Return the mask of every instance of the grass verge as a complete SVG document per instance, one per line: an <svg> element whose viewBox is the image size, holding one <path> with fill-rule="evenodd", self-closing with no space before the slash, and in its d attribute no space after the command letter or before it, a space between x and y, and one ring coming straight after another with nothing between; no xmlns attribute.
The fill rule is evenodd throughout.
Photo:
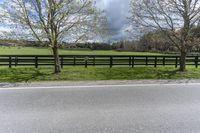
<svg viewBox="0 0 200 133"><path fill-rule="evenodd" d="M183 73L178 72L176 68L170 67L157 67L159 68L145 67L136 68L118 67L111 68L103 67L91 67L87 68L81 67L65 67L61 73L57 75L52 73L53 69L53 67L45 67L37 69L28 67L26 68L22 67L14 68L8 69L10 68L5 68L1 67L0 70L0 82L22 82L43 81L78 81L83 80L81 81L88 80L133 80L154 79L200 79L200 69L192 68L194 67L189 67L187 71Z"/></svg>

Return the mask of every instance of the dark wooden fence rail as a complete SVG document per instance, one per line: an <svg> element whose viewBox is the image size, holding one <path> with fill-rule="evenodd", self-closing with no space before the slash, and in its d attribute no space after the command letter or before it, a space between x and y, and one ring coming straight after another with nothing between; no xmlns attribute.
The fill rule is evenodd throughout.
<svg viewBox="0 0 200 133"><path fill-rule="evenodd" d="M150 66L154 67L161 66L173 66L178 67L180 58L179 56L137 56L117 55L60 55L60 60L62 68L65 66L86 66L84 67L93 66L108 66L111 68L114 66L127 66L131 67L140 66ZM34 66L36 69L40 66L53 66L54 64L54 60L53 56L49 55L0 55L0 66L9 66L10 68L13 66ZM198 68L200 60L200 56L187 56L186 63L187 61L186 65L196 66L194 67Z"/></svg>

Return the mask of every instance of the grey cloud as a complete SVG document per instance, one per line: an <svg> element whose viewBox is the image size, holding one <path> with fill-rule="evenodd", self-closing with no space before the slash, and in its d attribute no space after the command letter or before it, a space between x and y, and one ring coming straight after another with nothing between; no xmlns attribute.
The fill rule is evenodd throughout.
<svg viewBox="0 0 200 133"><path fill-rule="evenodd" d="M126 38L126 36L123 30L124 30L127 23L127 18L129 10L129 6L130 0L98 0L97 5L102 9L104 9L107 17L111 32L113 32L115 35L114 34L112 38L111 36L111 40L120 40Z"/></svg>

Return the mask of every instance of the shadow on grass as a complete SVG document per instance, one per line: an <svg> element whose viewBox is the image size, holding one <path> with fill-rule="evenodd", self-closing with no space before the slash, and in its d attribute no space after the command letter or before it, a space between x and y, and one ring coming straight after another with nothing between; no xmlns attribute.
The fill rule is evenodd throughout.
<svg viewBox="0 0 200 133"><path fill-rule="evenodd" d="M26 82L39 80L47 76L51 75L50 73L42 72L38 69L30 68L13 68L9 69L5 68L7 69L0 69L0 81L3 82Z"/></svg>
<svg viewBox="0 0 200 133"><path fill-rule="evenodd" d="M166 68L168 67L156 68L145 67L137 68L128 68L118 67L110 69L111 68L106 68L90 67L86 68L78 67L68 67L64 69L63 69L62 73L61 73L57 75L53 74L53 69L44 67L44 68L35 69L35 68L0 68L0 82L22 82L43 81L61 81L59 80L68 81L78 81L83 80L81 81L90 80L133 80L154 79L179 79L200 78L200 69L187 69L189 70L183 73L182 73L178 70L174 68Z"/></svg>
<svg viewBox="0 0 200 133"><path fill-rule="evenodd" d="M178 76L176 75L182 73L177 69L175 70L163 70L158 72L156 76L158 79L174 79Z"/></svg>

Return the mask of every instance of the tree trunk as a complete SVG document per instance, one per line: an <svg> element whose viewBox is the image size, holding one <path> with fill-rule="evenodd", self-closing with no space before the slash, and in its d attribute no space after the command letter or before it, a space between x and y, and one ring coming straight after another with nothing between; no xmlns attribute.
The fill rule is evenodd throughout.
<svg viewBox="0 0 200 133"><path fill-rule="evenodd" d="M53 50L54 62L54 73L57 74L61 72L61 68L59 56L58 52L58 48L57 47L53 47L52 50Z"/></svg>
<svg viewBox="0 0 200 133"><path fill-rule="evenodd" d="M186 69L186 57L187 53L182 51L181 53L180 62L180 66L179 71L184 72Z"/></svg>

